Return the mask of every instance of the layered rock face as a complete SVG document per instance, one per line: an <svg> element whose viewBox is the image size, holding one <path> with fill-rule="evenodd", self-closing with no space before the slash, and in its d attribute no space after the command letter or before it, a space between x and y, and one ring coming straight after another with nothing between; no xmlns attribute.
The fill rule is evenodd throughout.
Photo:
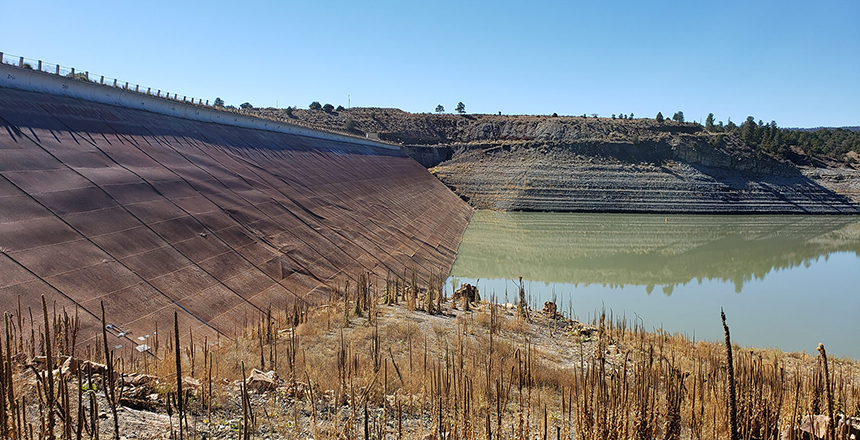
<svg viewBox="0 0 860 440"><path fill-rule="evenodd" d="M634 143L605 141L565 142L540 141L461 145L454 148L453 158L431 169L437 177L475 207L481 209L540 211L707 213L860 213L860 172L846 169L831 176L833 172L815 176L816 170L803 170L781 162L751 156L741 148L731 145L718 148L693 136L679 135Z"/></svg>
<svg viewBox="0 0 860 440"><path fill-rule="evenodd" d="M173 311L178 311L183 337L189 328L198 337L230 336L271 307L280 310L296 301L314 304L326 301L333 286L368 272L373 282L391 272L448 273L472 209L413 160L398 150L199 122L50 95L0 88L0 307L28 325L30 309L38 326L43 293L50 307L80 315L82 344L99 332L100 302L104 302L113 343L128 348L138 346L146 335L172 328Z"/></svg>
<svg viewBox="0 0 860 440"><path fill-rule="evenodd" d="M338 112L295 110L289 117L276 109L254 109L257 114L277 120L295 120L312 126L336 129L351 120L354 134L372 133L382 139L403 144L405 151L425 166L434 167L436 176L477 208L511 210L628 212L765 213L855 213L860 199L860 170L825 158L826 163L795 155L796 163L775 160L765 155L758 155L734 134L707 132L702 125L650 119L620 119L568 116L414 114L395 109L373 108L354 108Z"/></svg>

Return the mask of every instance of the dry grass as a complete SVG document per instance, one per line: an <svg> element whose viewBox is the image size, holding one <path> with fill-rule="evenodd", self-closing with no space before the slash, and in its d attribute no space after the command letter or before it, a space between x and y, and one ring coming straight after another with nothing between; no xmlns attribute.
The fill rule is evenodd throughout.
<svg viewBox="0 0 860 440"><path fill-rule="evenodd" d="M70 369L23 368L45 353L55 354L49 362L58 367L74 347L75 320L61 312L35 332L35 343L8 318L3 346L3 437L33 438L92 438L93 427L106 437L115 435L113 420L100 421L95 415L114 404L141 407L170 414L169 426L154 429L153 438L179 434L192 438L229 435L245 438L264 432L270 437L303 438L418 438L430 432L449 438L705 439L730 438L729 390L725 345L690 341L681 336L656 333L602 315L586 325L561 316L483 303L457 305L440 296L441 284L437 282L429 289L419 287L414 277L375 286L362 276L358 284L335 293L330 304L309 310L296 306L292 311L269 312L237 338L218 345L188 337L188 345L178 350L173 334L150 356L114 360L120 380L106 381L109 371L82 363ZM805 414L832 413L860 417L859 364L854 361L785 353L774 350L750 350L733 347L738 439L775 439L787 426L796 426ZM242 369L273 370L279 379L275 390L255 392L243 379ZM131 384L132 373L157 376L147 386ZM176 355L180 357L184 392L177 396ZM96 347L85 350L95 362L104 362L104 354ZM180 402L186 403L184 419L173 412ZM156 396L141 401L139 387ZM89 391L78 384L94 384L98 392Z"/></svg>

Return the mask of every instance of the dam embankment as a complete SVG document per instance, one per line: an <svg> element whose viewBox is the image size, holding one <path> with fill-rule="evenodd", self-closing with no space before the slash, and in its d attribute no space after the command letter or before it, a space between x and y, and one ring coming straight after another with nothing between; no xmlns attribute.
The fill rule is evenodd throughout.
<svg viewBox="0 0 860 440"><path fill-rule="evenodd" d="M172 311L179 311L179 328L192 330L196 337L232 336L270 308L283 310L297 301L315 305L327 301L332 288L367 273L375 284L390 273L448 273L455 258L457 247L471 215L471 208L400 149L324 133L303 133L209 122L66 96L0 87L0 302L2 309L29 321L28 310L39 318L43 293L50 308L78 314L81 328L78 343L87 344L100 330L100 304L104 302L112 343L130 349L144 344L143 337L172 329Z"/></svg>

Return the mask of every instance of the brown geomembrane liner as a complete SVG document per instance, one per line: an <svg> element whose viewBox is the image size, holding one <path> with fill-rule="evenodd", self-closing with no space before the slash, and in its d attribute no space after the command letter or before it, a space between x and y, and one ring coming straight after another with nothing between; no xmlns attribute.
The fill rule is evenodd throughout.
<svg viewBox="0 0 860 440"><path fill-rule="evenodd" d="M27 249L14 253L15 260L22 265L44 277L48 277L110 261L112 257L91 243L82 238L81 240L54 245Z"/></svg>
<svg viewBox="0 0 860 440"><path fill-rule="evenodd" d="M15 195L0 197L0 204L3 208L0 212L0 224L8 222L14 222L50 216L50 212L46 211L41 205L25 193L20 195ZM2 246L3 242L0 242L0 246Z"/></svg>
<svg viewBox="0 0 860 440"><path fill-rule="evenodd" d="M122 263L146 280L150 280L185 268L194 264L170 246L164 246L147 252L126 257L122 259Z"/></svg>
<svg viewBox="0 0 860 440"><path fill-rule="evenodd" d="M81 239L80 235L56 217L42 217L25 220L5 223L0 223L0 246L8 252L14 252L18 250L29 249Z"/></svg>
<svg viewBox="0 0 860 440"><path fill-rule="evenodd" d="M48 193L32 194L36 199L57 215L61 216L75 213L79 213L108 208L116 205L116 202L105 192L103 188L95 187L87 187L85 188L76 188Z"/></svg>
<svg viewBox="0 0 860 440"><path fill-rule="evenodd" d="M471 213L470 208L419 165L400 152L356 144L198 122L49 95L0 89L0 301L2 305L17 304L17 295L38 312L40 294L45 293L53 303L84 309L82 341L94 341L100 300L105 302L109 323L136 336L170 329L173 311L179 311L180 326L203 336L234 335L269 307L283 308L298 300L322 304L333 287L368 270L379 278L417 268L421 273L447 273L453 263L456 248ZM132 350L135 340L112 337L111 342Z"/></svg>
<svg viewBox="0 0 860 440"><path fill-rule="evenodd" d="M97 245L116 258L123 258L147 252L168 245L162 239L145 226L139 224L133 228L92 237L92 241Z"/></svg>

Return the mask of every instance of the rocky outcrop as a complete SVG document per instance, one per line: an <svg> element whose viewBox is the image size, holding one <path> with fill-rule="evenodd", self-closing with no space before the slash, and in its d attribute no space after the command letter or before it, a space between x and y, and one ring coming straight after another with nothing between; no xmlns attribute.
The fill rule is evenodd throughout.
<svg viewBox="0 0 860 440"><path fill-rule="evenodd" d="M730 139L722 139L716 146L699 136L676 134L668 137L634 143L621 141L550 142L530 141L461 145L455 147L452 159L430 169L440 180L475 207L481 209L540 211L705 213L860 213L860 172L850 169L816 175L819 171L804 169L766 157L760 158Z"/></svg>
<svg viewBox="0 0 860 440"><path fill-rule="evenodd" d="M733 134L707 132L701 125L649 119L622 119L578 117L429 114L415 114L396 109L374 108L354 108L336 112L294 110L288 118L278 109L254 109L259 115L274 119L287 119L320 128L337 129L351 120L356 134L373 133L381 139L402 145L404 151L424 166L433 167L437 177L477 208L507 210L630 212L728 213L857 213L860 199L860 171L834 162L829 163L793 153L789 154L790 162L757 153Z"/></svg>
<svg viewBox="0 0 860 440"><path fill-rule="evenodd" d="M451 147L443 146L408 146L402 148L406 153L424 167L429 168L433 167L443 162L452 158L453 150Z"/></svg>

